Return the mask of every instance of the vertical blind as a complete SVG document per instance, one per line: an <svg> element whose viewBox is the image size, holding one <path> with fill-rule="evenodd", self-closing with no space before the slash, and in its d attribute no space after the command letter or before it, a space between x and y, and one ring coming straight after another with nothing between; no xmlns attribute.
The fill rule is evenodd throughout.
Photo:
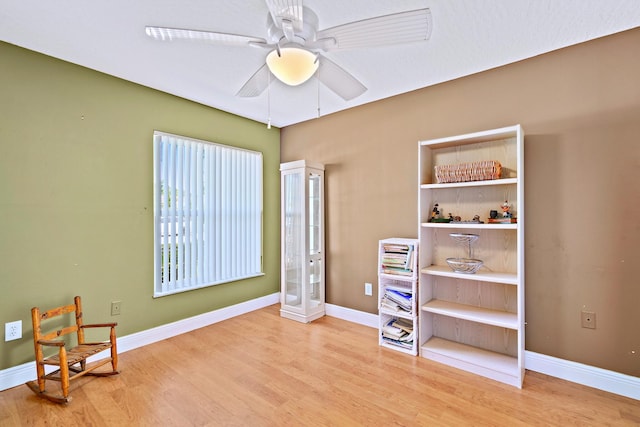
<svg viewBox="0 0 640 427"><path fill-rule="evenodd" d="M262 153L154 131L154 296L160 296L255 276L262 274Z"/></svg>

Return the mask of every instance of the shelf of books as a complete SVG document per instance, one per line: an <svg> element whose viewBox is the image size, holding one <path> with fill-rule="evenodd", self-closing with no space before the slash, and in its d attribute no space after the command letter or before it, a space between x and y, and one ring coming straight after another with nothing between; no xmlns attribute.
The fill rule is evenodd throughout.
<svg viewBox="0 0 640 427"><path fill-rule="evenodd" d="M378 274L379 328L379 345L413 355L418 355L418 324L417 295L418 268L417 261L418 239L390 238L379 241Z"/></svg>

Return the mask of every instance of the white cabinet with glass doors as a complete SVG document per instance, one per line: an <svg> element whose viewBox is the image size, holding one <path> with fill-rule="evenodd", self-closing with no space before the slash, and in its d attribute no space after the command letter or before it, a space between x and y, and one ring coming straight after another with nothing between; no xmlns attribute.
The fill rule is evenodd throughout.
<svg viewBox="0 0 640 427"><path fill-rule="evenodd" d="M324 231L324 166L302 160L281 164L281 316L287 318L307 323L325 315Z"/></svg>

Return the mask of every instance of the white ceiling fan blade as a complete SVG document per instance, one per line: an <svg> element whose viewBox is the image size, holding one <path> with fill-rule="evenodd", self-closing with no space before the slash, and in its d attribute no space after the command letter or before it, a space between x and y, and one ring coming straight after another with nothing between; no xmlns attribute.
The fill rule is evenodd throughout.
<svg viewBox="0 0 640 427"><path fill-rule="evenodd" d="M268 7L274 23L286 33L287 33L287 28L290 28L296 32L303 30L303 7L302 0L266 0L267 7Z"/></svg>
<svg viewBox="0 0 640 427"><path fill-rule="evenodd" d="M345 100L348 101L361 95L368 89L352 75L332 61L321 55L319 66L317 73L317 78L327 87Z"/></svg>
<svg viewBox="0 0 640 427"><path fill-rule="evenodd" d="M204 31L172 28L150 26L146 26L145 29L147 35L155 39L163 41L185 40L210 43L222 45L239 46L250 45L257 45L266 44L266 40L258 37L247 36L224 33Z"/></svg>
<svg viewBox="0 0 640 427"><path fill-rule="evenodd" d="M422 41L428 40L431 34L432 22L430 10L426 8L417 10L398 13L353 22L323 30L317 33L317 40L334 39L336 44L329 43L326 50L341 49L348 49L389 45Z"/></svg>
<svg viewBox="0 0 640 427"><path fill-rule="evenodd" d="M243 97L257 97L269 86L270 82L270 72L266 64L264 64L255 72L236 94L236 96Z"/></svg>

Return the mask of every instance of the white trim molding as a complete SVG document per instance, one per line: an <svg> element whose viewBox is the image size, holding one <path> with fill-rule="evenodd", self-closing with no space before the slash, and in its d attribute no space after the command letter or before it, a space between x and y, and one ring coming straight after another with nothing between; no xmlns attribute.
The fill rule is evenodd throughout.
<svg viewBox="0 0 640 427"><path fill-rule="evenodd" d="M370 327L374 328L378 328L378 315L330 304L326 304L325 307L326 315Z"/></svg>
<svg viewBox="0 0 640 427"><path fill-rule="evenodd" d="M36 378L36 371L35 362L29 362L9 368L0 371L0 391L15 387L23 384Z"/></svg>
<svg viewBox="0 0 640 427"><path fill-rule="evenodd" d="M640 400L640 378L571 361L529 351L525 351L525 368L529 370L541 373L576 383L634 399Z"/></svg>
<svg viewBox="0 0 640 427"><path fill-rule="evenodd" d="M278 303L280 300L280 292L269 295L230 306L160 326L144 331L125 336L117 341L118 348L118 352L121 353L150 344L207 326L244 314Z"/></svg>

